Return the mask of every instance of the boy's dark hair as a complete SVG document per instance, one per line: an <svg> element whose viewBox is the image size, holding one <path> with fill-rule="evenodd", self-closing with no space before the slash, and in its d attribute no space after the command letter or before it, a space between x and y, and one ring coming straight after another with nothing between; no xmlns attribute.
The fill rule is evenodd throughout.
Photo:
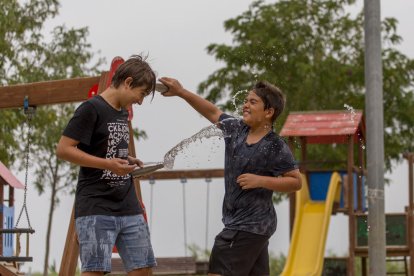
<svg viewBox="0 0 414 276"><path fill-rule="evenodd" d="M131 88L134 88L144 86L146 87L147 92L150 92L154 95L156 80L156 76L154 72L150 66L146 61L146 59L139 55L133 55L127 60L119 66L114 75L111 83L116 89L121 85L123 81L129 77L131 77L133 80L131 84Z"/></svg>
<svg viewBox="0 0 414 276"><path fill-rule="evenodd" d="M253 89L256 95L260 97L264 103L264 109L274 108L274 113L272 117L272 122L274 122L283 111L285 106L285 100L286 102L285 96L281 90L277 87L265 81L259 81L254 85Z"/></svg>

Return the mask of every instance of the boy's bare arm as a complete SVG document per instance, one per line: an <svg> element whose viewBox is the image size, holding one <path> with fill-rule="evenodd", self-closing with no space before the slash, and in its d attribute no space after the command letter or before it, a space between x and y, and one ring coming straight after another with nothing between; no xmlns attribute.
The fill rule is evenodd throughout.
<svg viewBox="0 0 414 276"><path fill-rule="evenodd" d="M109 170L116 174L121 176L130 173L138 166L135 164L130 165L128 161L123 159L117 158L107 159L94 156L87 153L77 148L78 143L80 142L65 136L62 136L57 146L56 150L56 154L58 158L62 159L81 166L86 167L96 168L98 169Z"/></svg>
<svg viewBox="0 0 414 276"><path fill-rule="evenodd" d="M244 174L240 175L237 179L237 183L239 184L242 189L263 188L279 192L287 192L285 193L293 192L298 190L302 188L300 172L297 168L284 174L280 177L263 176L252 174Z"/></svg>
<svg viewBox="0 0 414 276"><path fill-rule="evenodd" d="M168 91L161 94L167 96L178 96L182 98L188 102L191 106L212 123L217 123L220 116L223 112L212 103L196 94L186 90L176 79L164 77L159 79L162 83L168 86Z"/></svg>

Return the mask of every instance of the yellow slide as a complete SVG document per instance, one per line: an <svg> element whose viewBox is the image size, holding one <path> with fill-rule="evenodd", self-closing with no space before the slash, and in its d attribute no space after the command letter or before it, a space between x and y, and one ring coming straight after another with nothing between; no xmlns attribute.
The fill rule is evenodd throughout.
<svg viewBox="0 0 414 276"><path fill-rule="evenodd" d="M296 208L294 226L288 255L284 269L281 276L320 276L322 272L326 239L334 201L339 198L341 178L337 172L334 172L331 177L329 187L325 201L311 201L309 191L306 179L306 176L302 175L302 189L296 192Z"/></svg>

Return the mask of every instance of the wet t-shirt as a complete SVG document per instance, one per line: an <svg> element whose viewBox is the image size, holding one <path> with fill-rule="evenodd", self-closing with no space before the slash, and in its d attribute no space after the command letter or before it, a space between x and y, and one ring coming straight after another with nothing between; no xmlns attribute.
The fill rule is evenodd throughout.
<svg viewBox="0 0 414 276"><path fill-rule="evenodd" d="M259 188L242 190L237 182L238 175L249 173L257 175L277 177L298 167L289 148L283 139L275 133L271 131L255 144L247 145L246 140L250 128L240 120L223 113L219 120L219 126L223 131L225 143L225 194L223 204L223 222L226 229L240 230L262 235L270 236L275 232L277 224L277 219L276 214L272 200L273 191L265 188Z"/></svg>
<svg viewBox="0 0 414 276"><path fill-rule="evenodd" d="M77 147L81 150L89 154L99 157L108 159L115 158L127 159L128 155L129 133L128 120L128 113L126 109L117 110L112 107L100 96L96 96L81 104L78 108L62 134L80 142ZM94 215L106 215L115 216L140 214L142 211L137 199L134 185L132 181L131 175L119 176L108 170L99 169L87 167L80 167L75 199L75 218L83 216Z"/></svg>

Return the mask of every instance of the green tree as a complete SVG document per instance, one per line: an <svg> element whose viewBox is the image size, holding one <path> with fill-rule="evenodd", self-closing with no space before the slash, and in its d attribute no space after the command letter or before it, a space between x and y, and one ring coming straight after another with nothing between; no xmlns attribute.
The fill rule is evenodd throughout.
<svg viewBox="0 0 414 276"><path fill-rule="evenodd" d="M322 1L302 0L295 1L281 0L270 4L260 1L253 2L248 10L235 18L225 21L224 26L226 31L232 33L233 41L232 45L220 44L210 44L207 48L207 52L225 65L214 72L198 86L198 91L211 101L222 103L223 109L234 110L232 99L238 91L248 89L258 80L264 79L279 86L286 94L288 100L286 110L278 121L277 128L279 130L289 111L324 110L343 109L350 106L356 109L364 109L364 42L363 17L362 13L354 16L347 12L347 8L355 3L355 0L326 0ZM383 51L385 139L386 169L391 170L392 161L402 161L402 152L414 150L414 100L413 95L414 73L414 61L406 56L395 48L403 39L397 34L397 20L393 18L385 18L382 23ZM333 146L329 150L325 147L310 147L310 157L315 160L345 159L346 150Z"/></svg>
<svg viewBox="0 0 414 276"><path fill-rule="evenodd" d="M59 4L57 0L31 0L22 2L13 0L0 0L0 85L7 85L19 83L26 83L56 79L64 79L88 75L97 75L97 69L102 62L100 58L93 64L92 59L94 54L91 50L91 46L87 41L88 32L87 28L74 29L63 26L58 26L53 29L49 42L42 34L42 29L45 21L57 15ZM53 213L59 201L58 193L62 191L69 191L73 189L76 172L74 167L57 159L55 155L55 147L64 127L74 111L74 104L69 105L49 106L38 107L32 122L32 133L31 168L34 172L34 184L40 194L44 192L50 188L50 202L48 222L46 237L46 248L43 275L47 275L49 266L49 248L53 218ZM25 118L20 110L0 110L0 159L9 166L25 154L25 144L23 140L14 137L26 137L27 129L24 124ZM22 169L24 164L19 164Z"/></svg>

